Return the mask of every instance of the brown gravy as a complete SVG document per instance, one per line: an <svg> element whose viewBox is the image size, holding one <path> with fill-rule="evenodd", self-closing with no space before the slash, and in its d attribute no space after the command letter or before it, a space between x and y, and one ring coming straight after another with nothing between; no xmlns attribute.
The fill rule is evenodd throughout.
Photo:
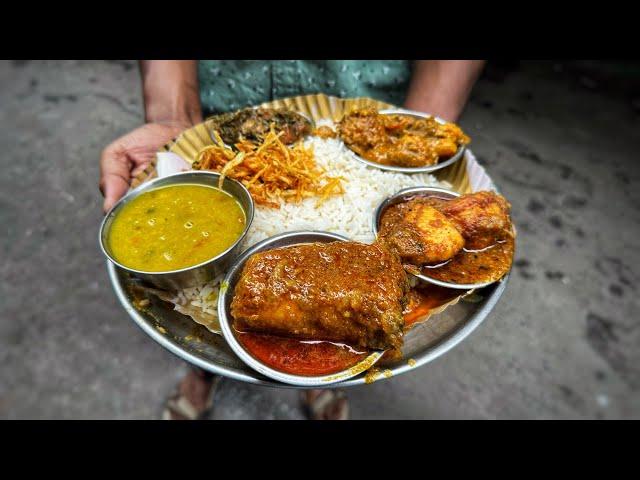
<svg viewBox="0 0 640 480"><path fill-rule="evenodd" d="M514 238L508 238L482 250L463 250L450 260L440 265L432 266L423 266L419 271L424 275L445 282L457 284L475 284L492 282L500 279L511 269L514 253Z"/></svg>

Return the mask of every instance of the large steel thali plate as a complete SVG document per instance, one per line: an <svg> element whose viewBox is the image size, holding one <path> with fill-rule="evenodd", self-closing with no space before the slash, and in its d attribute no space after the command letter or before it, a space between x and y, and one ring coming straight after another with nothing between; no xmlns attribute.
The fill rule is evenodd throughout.
<svg viewBox="0 0 640 480"><path fill-rule="evenodd" d="M172 306L152 295L148 296L150 304L143 309L136 308L132 294L127 287L128 274L107 260L108 274L119 301L135 324L154 340L172 353L192 364L218 375L253 384L285 388L306 388L281 383L263 376L243 363L233 352L222 336L211 332L188 317L173 310ZM487 317L505 291L509 274L501 281L474 292L475 302L462 300L411 329L406 335L402 359L378 368L390 370L391 375L376 375L376 381L402 374L426 364L450 350L472 333ZM370 99L340 99L317 94L275 101L263 106L290 107L309 115L316 120L330 114L336 120L342 111L353 105L389 108L394 106ZM463 160L437 172L440 178L453 184L460 183L459 191L473 191L496 188L489 176L477 162L470 149L465 149ZM175 152L185 157L192 154L206 136L202 125L192 128L182 143L178 142ZM345 381L323 387L334 388L367 384L366 372ZM153 165L134 182L134 186L153 176L155 170Z"/></svg>

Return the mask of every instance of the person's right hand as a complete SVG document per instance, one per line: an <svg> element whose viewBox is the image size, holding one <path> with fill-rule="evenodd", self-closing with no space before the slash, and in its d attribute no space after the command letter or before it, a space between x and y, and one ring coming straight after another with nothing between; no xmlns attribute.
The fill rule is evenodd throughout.
<svg viewBox="0 0 640 480"><path fill-rule="evenodd" d="M104 198L103 209L105 213L127 192L132 179L147 167L161 147L177 137L179 133L192 126L188 124L172 124L148 123L117 139L103 150L100 163L101 175L99 186Z"/></svg>

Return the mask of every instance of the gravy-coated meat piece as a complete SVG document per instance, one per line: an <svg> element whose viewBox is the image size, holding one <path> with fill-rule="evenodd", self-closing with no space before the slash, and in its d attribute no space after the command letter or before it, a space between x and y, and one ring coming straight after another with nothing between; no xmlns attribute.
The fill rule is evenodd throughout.
<svg viewBox="0 0 640 480"><path fill-rule="evenodd" d="M256 253L246 263L236 286L231 308L235 329L296 338L344 342L354 346L376 349L398 348L402 345L403 309L409 287L407 277L397 257L383 247L352 242L334 242L293 246Z"/></svg>
<svg viewBox="0 0 640 480"><path fill-rule="evenodd" d="M448 260L457 254L464 246L464 240L452 222L443 214L428 204L428 200L423 198L417 198L389 207L384 213L381 219L378 240L400 256L403 261L414 265L435 264Z"/></svg>
<svg viewBox="0 0 640 480"><path fill-rule="evenodd" d="M465 245L466 249L482 249L493 245L499 241L513 237L513 229L509 214L510 210L510 205L504 197L492 191L481 191L475 193L463 195L450 201L441 203L438 209L454 223L466 241Z"/></svg>

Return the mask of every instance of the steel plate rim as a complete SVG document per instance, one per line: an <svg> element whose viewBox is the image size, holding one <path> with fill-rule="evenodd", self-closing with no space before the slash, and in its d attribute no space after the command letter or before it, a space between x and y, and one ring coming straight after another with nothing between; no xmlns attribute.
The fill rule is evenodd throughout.
<svg viewBox="0 0 640 480"><path fill-rule="evenodd" d="M302 387L274 381L249 369L246 370L204 359L190 353L177 344L170 338L156 330L156 323L152 317L144 315L135 308L126 292L124 281L125 277L120 275L118 268L108 260L106 261L109 278L119 302L128 314L131 320L145 333L161 346L176 356L205 370L235 380L245 382L249 384L279 388L296 389L304 389L310 387ZM392 377L403 374L427 364L448 352L464 340L479 327L496 305L504 293L511 274L507 273L501 280L491 287L491 292L485 296L482 305L470 312L458 326L437 339L435 343L410 356L416 362L411 365L407 363L397 364L391 367ZM323 388L339 388L363 385L370 382L365 381L366 372L357 376L335 384L327 385ZM403 109L394 109L406 113L414 113L420 115L424 113ZM500 191L493 181L489 176L490 188ZM383 376L378 379L383 381L389 377Z"/></svg>

